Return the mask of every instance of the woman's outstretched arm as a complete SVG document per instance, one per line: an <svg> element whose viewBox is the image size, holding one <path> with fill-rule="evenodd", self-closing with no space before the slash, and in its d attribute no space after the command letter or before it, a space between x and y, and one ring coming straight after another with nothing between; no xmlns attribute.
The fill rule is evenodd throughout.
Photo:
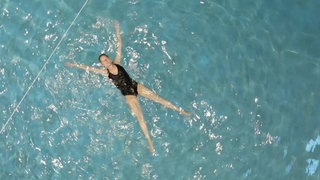
<svg viewBox="0 0 320 180"><path fill-rule="evenodd" d="M82 64L74 63L70 62L66 62L65 65L68 66L79 68L84 70L94 72L98 74L107 75L108 75L108 71L107 70L93 67Z"/></svg>
<svg viewBox="0 0 320 180"><path fill-rule="evenodd" d="M116 20L114 24L116 32L117 43L117 47L116 56L114 60L115 65L116 64L120 64L122 52L122 41L120 33L120 25L118 21Z"/></svg>

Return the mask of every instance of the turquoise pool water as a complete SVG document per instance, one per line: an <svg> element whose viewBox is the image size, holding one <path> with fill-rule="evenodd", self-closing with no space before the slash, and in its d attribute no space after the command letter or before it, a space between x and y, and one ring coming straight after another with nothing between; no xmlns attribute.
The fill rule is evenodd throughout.
<svg viewBox="0 0 320 180"><path fill-rule="evenodd" d="M123 1L82 0L58 1L3 1L0 10L0 113L1 140L0 149L0 179L287 179L319 179L320 141L320 83L320 22L319 17L320 1L264 1L247 0L239 2L234 0L150 1L129 0ZM146 141L120 92L105 77L64 66L64 62L71 61L98 66L97 56L102 52L108 52L113 58L115 54L115 42L113 22L116 18L120 22L123 42L123 64L133 78L151 88L167 99L193 113L190 117L186 117L143 98L139 98L157 151L154 155L148 151Z"/></svg>

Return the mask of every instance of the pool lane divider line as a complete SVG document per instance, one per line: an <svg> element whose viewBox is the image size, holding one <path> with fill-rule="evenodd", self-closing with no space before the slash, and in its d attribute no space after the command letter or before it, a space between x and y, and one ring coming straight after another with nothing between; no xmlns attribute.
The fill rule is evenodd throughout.
<svg viewBox="0 0 320 180"><path fill-rule="evenodd" d="M37 80L39 79L39 77L45 68L46 66L49 62L54 54L57 50L61 43L67 35L69 31L74 24L78 17L81 13L85 7L87 3L90 0L86 0L71 23L67 29L64 33L62 37L46 61L30 85L17 105L14 109L14 110L9 117L6 122L2 127L0 133L1 134L3 133L8 124L12 119L12 118L14 115L18 110L21 104L27 96Z"/></svg>

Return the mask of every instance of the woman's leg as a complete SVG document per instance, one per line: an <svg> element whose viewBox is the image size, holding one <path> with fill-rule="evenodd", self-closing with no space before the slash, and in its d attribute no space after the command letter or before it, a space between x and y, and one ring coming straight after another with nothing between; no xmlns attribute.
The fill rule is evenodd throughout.
<svg viewBox="0 0 320 180"><path fill-rule="evenodd" d="M139 102L138 101L136 96L132 95L127 95L125 97L132 111L136 117L143 132L146 139L147 139L149 146L149 150L152 152L156 151L155 150L153 144L153 143L149 134L146 123L143 116L140 106Z"/></svg>
<svg viewBox="0 0 320 180"><path fill-rule="evenodd" d="M170 108L181 113L185 115L189 115L192 113L186 111L182 109L177 107L167 100L164 99L158 95L153 91L143 85L139 83L137 88L139 96L140 95L150 99L165 106L165 107Z"/></svg>

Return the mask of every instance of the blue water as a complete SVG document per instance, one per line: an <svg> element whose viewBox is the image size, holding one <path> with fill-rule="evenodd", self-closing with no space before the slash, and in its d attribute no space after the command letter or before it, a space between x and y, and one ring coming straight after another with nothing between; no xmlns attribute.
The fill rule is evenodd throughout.
<svg viewBox="0 0 320 180"><path fill-rule="evenodd" d="M0 9L0 110L1 114L0 125L3 130L0 136L0 179L287 179L320 179L320 114L319 110L320 102L320 22L319 18L320 1L313 0L305 1L208 0L190 1L179 0L141 1L137 0L115 1L89 0L62 41L58 44L85 1L72 0L64 1L2 1ZM162 96L192 113L190 117L183 116L144 98L139 98L156 148L156 154L149 153L146 140L120 92L105 77L64 66L65 62L69 61L98 66L97 56L102 52L108 52L113 58L115 54L115 40L113 22L116 18L120 22L123 42L123 64L131 76L157 92Z"/></svg>

